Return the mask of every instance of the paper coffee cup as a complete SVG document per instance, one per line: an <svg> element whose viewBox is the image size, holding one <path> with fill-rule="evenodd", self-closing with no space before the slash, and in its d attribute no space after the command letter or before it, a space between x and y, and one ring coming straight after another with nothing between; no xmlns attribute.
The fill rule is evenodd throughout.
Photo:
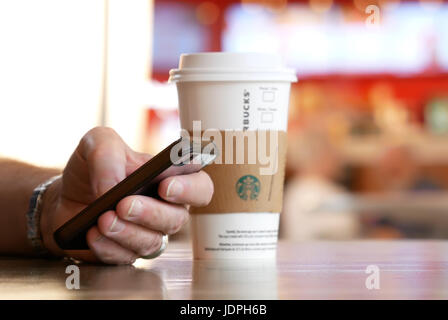
<svg viewBox="0 0 448 320"><path fill-rule="evenodd" d="M215 259L211 260L201 260L193 264L192 277L192 299L214 299L221 300L226 299L239 300L244 299L261 300L268 299L273 300L279 298L278 293L278 285L277 280L278 276L276 262L274 259ZM233 310L231 308L228 313L230 315Z"/></svg>
<svg viewBox="0 0 448 320"><path fill-rule="evenodd" d="M203 138L213 136L215 142L221 141L221 160L204 169L212 178L215 190L211 203L205 207L191 209L193 252L195 259L248 258L275 258L278 237L279 215L281 211L286 151L286 135L290 88L291 82L297 81L294 71L283 67L280 58L276 55L256 53L197 53L199 54L181 54L179 68L170 71L170 81L177 83L181 127L194 136L199 130ZM230 143L242 136L246 144ZM244 162L237 162L239 153L244 155ZM246 160L255 156L255 162Z"/></svg>

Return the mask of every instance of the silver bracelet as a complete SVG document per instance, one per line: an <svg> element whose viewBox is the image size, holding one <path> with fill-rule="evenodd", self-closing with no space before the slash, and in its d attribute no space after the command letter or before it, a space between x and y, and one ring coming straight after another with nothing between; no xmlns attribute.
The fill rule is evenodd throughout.
<svg viewBox="0 0 448 320"><path fill-rule="evenodd" d="M48 250L44 247L42 237L40 225L40 218L42 206L42 201L44 193L53 182L62 177L62 175L58 175L49 179L43 183L37 186L34 190L30 200L29 209L26 216L27 218L27 237L30 242L31 246L34 248L35 252L41 255L47 255L49 254Z"/></svg>

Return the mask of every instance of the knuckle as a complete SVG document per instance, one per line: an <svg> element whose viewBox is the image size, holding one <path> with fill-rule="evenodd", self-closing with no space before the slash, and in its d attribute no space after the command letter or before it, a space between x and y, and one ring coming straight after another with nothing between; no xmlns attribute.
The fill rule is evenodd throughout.
<svg viewBox="0 0 448 320"><path fill-rule="evenodd" d="M80 140L79 145L79 149L83 152L81 153L88 156L92 153L96 152L98 148L98 145L101 140L99 137L103 137L105 136L115 138L119 137L115 130L109 127L103 127L99 126L91 129L86 133L84 135Z"/></svg>
<svg viewBox="0 0 448 320"><path fill-rule="evenodd" d="M88 143L90 142L96 137L103 134L107 134L112 132L116 133L115 132L112 128L98 126L91 129L85 133L80 142L83 143Z"/></svg>
<svg viewBox="0 0 448 320"><path fill-rule="evenodd" d="M160 204L156 203L153 201L148 201L145 203L146 209L147 207L145 220L147 223L145 224L152 226L158 226L162 224L162 220L163 216L164 216L162 207Z"/></svg>
<svg viewBox="0 0 448 320"><path fill-rule="evenodd" d="M151 246L147 246L138 250L136 250L137 253L139 257L143 257L148 255L154 252L156 250L153 250Z"/></svg>
<svg viewBox="0 0 448 320"><path fill-rule="evenodd" d="M182 210L182 213L178 215L178 216L175 223L172 227L167 230L167 234L171 235L180 231L183 226L188 222L189 215L187 210L185 209L186 210Z"/></svg>
<svg viewBox="0 0 448 320"><path fill-rule="evenodd" d="M155 233L153 238L151 242L150 240L149 243L137 251L140 256L145 256L153 253L159 250L162 245L162 235L159 233Z"/></svg>
<svg viewBox="0 0 448 320"><path fill-rule="evenodd" d="M94 139L93 135L90 129L90 131L85 134L81 139L78 146L78 149L82 155L88 155L92 149L94 149L95 142Z"/></svg>
<svg viewBox="0 0 448 320"><path fill-rule="evenodd" d="M86 132L82 139L80 140L87 139L94 137L97 133L98 132L101 130L101 127L97 126L98 127L95 127Z"/></svg>
<svg viewBox="0 0 448 320"><path fill-rule="evenodd" d="M137 249L141 247L141 243L139 240L141 237L140 232L137 228L130 227L122 234L117 235L115 241L120 245L125 248L130 250Z"/></svg>
<svg viewBox="0 0 448 320"><path fill-rule="evenodd" d="M154 237L152 242L151 243L151 252L155 252L155 251L159 250L162 245L162 234L160 233L156 233Z"/></svg>
<svg viewBox="0 0 448 320"><path fill-rule="evenodd" d="M88 134L90 134L94 136L99 135L117 135L116 131L113 129L109 127L103 126L97 126L88 131L87 135Z"/></svg>
<svg viewBox="0 0 448 320"><path fill-rule="evenodd" d="M95 239L101 234L96 227L92 227L87 233L87 242L93 253L98 260L103 263L108 264L131 264L136 261L137 255L131 255L124 253L120 253L119 251L99 245L95 244Z"/></svg>

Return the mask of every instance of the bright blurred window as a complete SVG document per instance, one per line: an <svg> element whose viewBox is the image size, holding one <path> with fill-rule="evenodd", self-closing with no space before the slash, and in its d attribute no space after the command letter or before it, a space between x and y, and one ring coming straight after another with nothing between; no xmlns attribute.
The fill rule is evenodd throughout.
<svg viewBox="0 0 448 320"><path fill-rule="evenodd" d="M421 6L418 2L397 4L380 8L380 25L367 28L365 22L368 15L354 8L344 8L334 5L329 10L322 12L313 11L307 4L290 4L287 9L280 12L269 10L258 5L235 5L229 8L226 13L227 26L223 38L223 50L228 51L253 51L281 53L286 63L297 70L298 74L353 73L387 73L406 74L419 73L435 67L437 71L448 70L448 3L439 4L435 7Z"/></svg>
<svg viewBox="0 0 448 320"><path fill-rule="evenodd" d="M164 71L177 67L180 54L185 53L207 51L207 47L208 31L207 27L199 22L196 16L196 6L191 4L186 3L164 2L165 3L155 2L154 13L153 65L155 71L160 70Z"/></svg>

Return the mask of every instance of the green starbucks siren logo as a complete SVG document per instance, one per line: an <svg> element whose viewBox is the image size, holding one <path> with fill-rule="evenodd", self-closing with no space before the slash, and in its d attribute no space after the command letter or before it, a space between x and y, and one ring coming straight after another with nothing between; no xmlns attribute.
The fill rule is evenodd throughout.
<svg viewBox="0 0 448 320"><path fill-rule="evenodd" d="M261 185L259 179L252 175L246 175L239 178L239 179L236 184L236 191L239 197L244 200L256 200L258 197L260 190Z"/></svg>

